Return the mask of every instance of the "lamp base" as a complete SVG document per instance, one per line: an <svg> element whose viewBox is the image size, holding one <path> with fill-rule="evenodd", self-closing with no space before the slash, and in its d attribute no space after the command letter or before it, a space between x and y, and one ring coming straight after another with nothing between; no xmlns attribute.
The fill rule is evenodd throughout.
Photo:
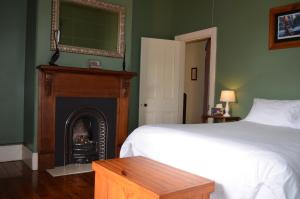
<svg viewBox="0 0 300 199"><path fill-rule="evenodd" d="M226 113L222 116L226 117L230 117L231 115L227 113Z"/></svg>
<svg viewBox="0 0 300 199"><path fill-rule="evenodd" d="M225 113L223 116L226 117L230 117L229 110L229 102L226 102Z"/></svg>

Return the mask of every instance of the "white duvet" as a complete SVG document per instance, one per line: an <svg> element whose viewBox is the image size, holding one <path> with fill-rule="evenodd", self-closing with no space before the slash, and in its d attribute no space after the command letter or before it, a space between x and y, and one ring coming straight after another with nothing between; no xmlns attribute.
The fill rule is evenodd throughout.
<svg viewBox="0 0 300 199"><path fill-rule="evenodd" d="M210 179L216 181L216 190L211 196L212 199L300 199L300 130L291 128L270 126L243 121L238 122L214 124L196 124L184 125L180 124L160 125L148 125L137 128L127 139L122 147L120 157L136 156L144 156L178 168Z"/></svg>

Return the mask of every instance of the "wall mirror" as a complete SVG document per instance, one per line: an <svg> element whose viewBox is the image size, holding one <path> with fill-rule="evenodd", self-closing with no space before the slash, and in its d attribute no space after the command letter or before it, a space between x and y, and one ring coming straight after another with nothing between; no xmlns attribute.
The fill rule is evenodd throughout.
<svg viewBox="0 0 300 199"><path fill-rule="evenodd" d="M107 3L97 0L52 0L52 18L51 41L51 49L55 51L55 36L58 29L60 33L59 38L58 47L60 51L75 53L106 56L113 57L123 57L124 49L125 9L123 6Z"/></svg>

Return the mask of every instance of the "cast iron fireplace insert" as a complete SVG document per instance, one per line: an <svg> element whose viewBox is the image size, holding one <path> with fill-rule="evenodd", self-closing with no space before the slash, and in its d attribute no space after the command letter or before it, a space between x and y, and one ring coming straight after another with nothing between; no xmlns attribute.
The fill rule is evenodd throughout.
<svg viewBox="0 0 300 199"><path fill-rule="evenodd" d="M56 121L55 166L61 166L74 163L89 163L95 160L101 160L115 157L114 148L115 150L116 122L116 99L112 98L80 98L58 97L56 99Z"/></svg>

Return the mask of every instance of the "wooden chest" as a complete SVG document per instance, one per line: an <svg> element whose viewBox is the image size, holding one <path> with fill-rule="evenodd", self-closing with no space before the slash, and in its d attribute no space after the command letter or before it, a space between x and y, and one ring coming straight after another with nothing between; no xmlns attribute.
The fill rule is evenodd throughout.
<svg viewBox="0 0 300 199"><path fill-rule="evenodd" d="M214 182L204 178L197 176L152 160L142 157L132 157L128 158L116 159L101 161L95 161L92 166L95 173L95 199L210 199L210 193L214 191Z"/></svg>

